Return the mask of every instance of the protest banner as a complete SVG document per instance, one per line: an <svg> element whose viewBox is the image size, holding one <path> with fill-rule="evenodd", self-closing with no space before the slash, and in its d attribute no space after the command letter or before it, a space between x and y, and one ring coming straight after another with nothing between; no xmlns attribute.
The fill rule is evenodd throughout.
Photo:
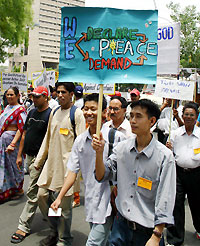
<svg viewBox="0 0 200 246"><path fill-rule="evenodd" d="M1 81L1 91L4 91L14 86L19 88L18 89L22 92L27 92L27 75L23 73L8 73L2 72Z"/></svg>
<svg viewBox="0 0 200 246"><path fill-rule="evenodd" d="M98 84L88 83L90 84L86 83L83 83L83 94L94 93L99 93L100 87L100 85ZM103 87L103 93L108 95L112 95L115 94L115 84L105 84Z"/></svg>
<svg viewBox="0 0 200 246"><path fill-rule="evenodd" d="M48 84L52 86L53 88L55 85L56 79L56 75L55 70L49 70L47 71L46 72L46 78L48 82ZM36 82L33 82L41 76L42 72L43 71L38 71L40 72L36 72L32 73L32 79L33 87Z"/></svg>
<svg viewBox="0 0 200 246"><path fill-rule="evenodd" d="M61 35L59 73L59 82L69 81L93 83L98 84L129 83L155 83L156 79L157 67L157 10L127 10L104 8L98 8L64 7L62 10Z"/></svg>
<svg viewBox="0 0 200 246"><path fill-rule="evenodd" d="M194 84L195 83L191 81L175 80L161 79L157 81L155 91L155 95L161 97L173 99L182 100L193 100Z"/></svg>
<svg viewBox="0 0 200 246"><path fill-rule="evenodd" d="M159 27L158 30L158 51L157 70L157 74L179 74L180 67L180 23L175 23L168 25Z"/></svg>

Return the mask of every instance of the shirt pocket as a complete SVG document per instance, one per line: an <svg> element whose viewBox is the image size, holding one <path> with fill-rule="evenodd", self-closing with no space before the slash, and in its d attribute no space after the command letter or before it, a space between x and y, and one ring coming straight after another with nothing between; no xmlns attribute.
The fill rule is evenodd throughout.
<svg viewBox="0 0 200 246"><path fill-rule="evenodd" d="M141 177L146 179L152 181L152 186L150 191L149 189L138 186L138 183L137 185L137 189L138 193L144 197L145 198L149 200L154 200L156 196L158 185L159 181L157 180L152 180L150 177L146 176L145 177Z"/></svg>

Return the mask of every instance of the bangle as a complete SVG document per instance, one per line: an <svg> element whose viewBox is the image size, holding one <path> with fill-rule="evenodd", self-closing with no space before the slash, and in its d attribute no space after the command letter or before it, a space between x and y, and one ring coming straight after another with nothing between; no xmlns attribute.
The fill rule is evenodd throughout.
<svg viewBox="0 0 200 246"><path fill-rule="evenodd" d="M11 143L10 146L14 148L15 148L16 145L13 143Z"/></svg>
<svg viewBox="0 0 200 246"><path fill-rule="evenodd" d="M153 229L153 234L157 237L161 239L162 237L162 233L158 232L160 231L154 230Z"/></svg>

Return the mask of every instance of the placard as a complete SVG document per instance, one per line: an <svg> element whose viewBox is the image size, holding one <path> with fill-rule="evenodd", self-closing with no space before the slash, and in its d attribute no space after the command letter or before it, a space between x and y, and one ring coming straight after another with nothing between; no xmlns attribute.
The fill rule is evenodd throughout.
<svg viewBox="0 0 200 246"><path fill-rule="evenodd" d="M56 78L56 74L55 70L49 70L47 71L46 72L46 80L49 82L47 83L53 87L55 86ZM38 71L40 72L36 72L32 73L32 82L35 87L35 84L39 82L36 82L36 80L37 79L40 77L40 79L41 79L40 75L41 77L41 74L44 72L42 71Z"/></svg>
<svg viewBox="0 0 200 246"><path fill-rule="evenodd" d="M191 81L175 80L159 79L156 84L155 95L159 97L169 98L173 99L184 100L193 100L194 86L194 82Z"/></svg>
<svg viewBox="0 0 200 246"><path fill-rule="evenodd" d="M99 93L99 84L95 84L91 83L87 84L88 83L83 83L83 92L84 94ZM104 94L113 95L115 94L115 84L105 84L103 88L103 92Z"/></svg>
<svg viewBox="0 0 200 246"><path fill-rule="evenodd" d="M157 68L157 24L158 14L157 10L124 10L111 8L65 7L62 10L61 35L59 73L59 82L69 81L99 84L130 83L143 83L150 84L156 82Z"/></svg>
<svg viewBox="0 0 200 246"><path fill-rule="evenodd" d="M18 89L22 92L27 92L27 75L23 73L8 73L2 72L1 83L1 91L4 91L10 88L11 87L18 87Z"/></svg>

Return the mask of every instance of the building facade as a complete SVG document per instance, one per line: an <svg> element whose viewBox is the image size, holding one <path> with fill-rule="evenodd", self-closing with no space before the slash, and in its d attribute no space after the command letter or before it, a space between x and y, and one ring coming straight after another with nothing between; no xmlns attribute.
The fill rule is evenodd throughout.
<svg viewBox="0 0 200 246"><path fill-rule="evenodd" d="M30 80L32 72L40 71L44 68L51 68L56 69L59 63L60 41L61 19L61 7L70 6L79 6L83 7L85 4L85 0L34 0L33 7L34 17L33 15L34 25L33 29L29 29L29 44L27 49L22 44L20 47L11 49L8 51L14 55L9 58L9 71L11 72L14 66L20 68L20 72L27 72Z"/></svg>

